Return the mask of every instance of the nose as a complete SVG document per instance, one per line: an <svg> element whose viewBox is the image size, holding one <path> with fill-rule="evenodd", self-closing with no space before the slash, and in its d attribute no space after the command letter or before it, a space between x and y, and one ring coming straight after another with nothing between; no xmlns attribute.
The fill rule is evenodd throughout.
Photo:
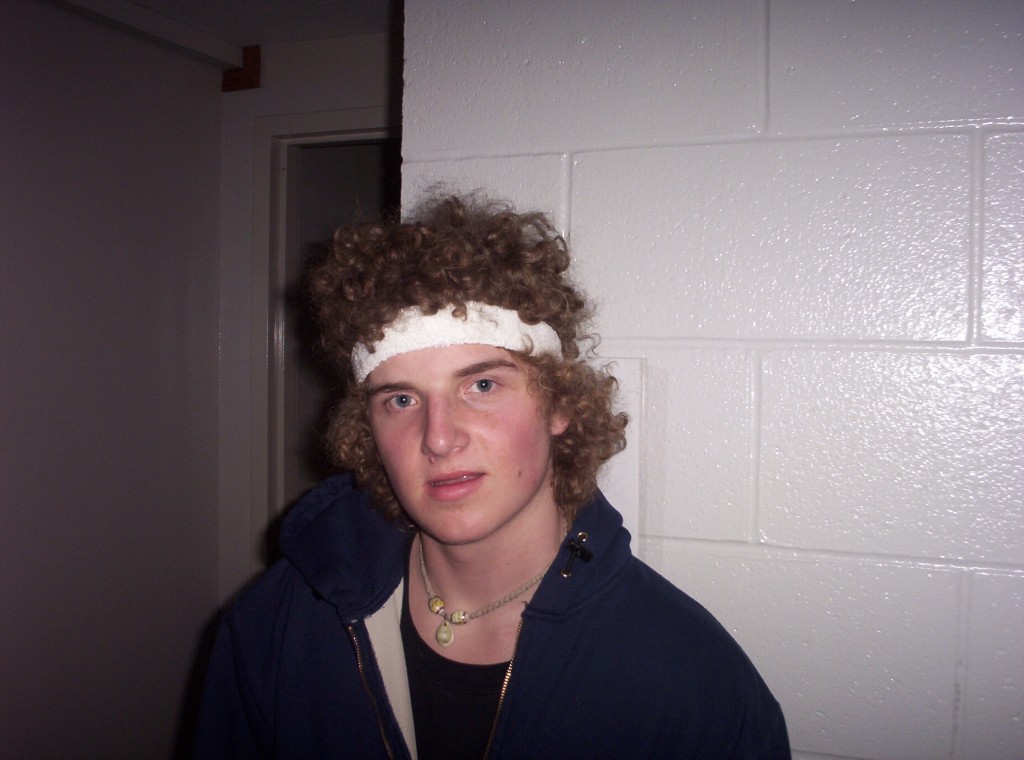
<svg viewBox="0 0 1024 760"><path fill-rule="evenodd" d="M463 425L457 406L448 399L428 399L421 449L426 456L433 458L442 458L465 446L468 440L468 436Z"/></svg>

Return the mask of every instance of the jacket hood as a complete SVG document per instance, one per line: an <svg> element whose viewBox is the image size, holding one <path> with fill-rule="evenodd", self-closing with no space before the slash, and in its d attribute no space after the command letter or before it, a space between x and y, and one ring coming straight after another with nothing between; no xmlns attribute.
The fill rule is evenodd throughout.
<svg viewBox="0 0 1024 760"><path fill-rule="evenodd" d="M403 578L413 535L398 524L385 519L371 504L367 493L355 487L352 477L347 474L331 477L300 500L283 522L280 540L281 552L316 593L335 606L344 620L350 621L368 616L381 607ZM578 511L575 521L528 607L531 616L556 616L568 613L600 592L630 562L629 534L622 525L621 517L599 491L590 503ZM586 549L573 559L572 541ZM572 559L571 575L562 574Z"/></svg>
<svg viewBox="0 0 1024 760"><path fill-rule="evenodd" d="M387 519L372 506L368 494L355 486L350 474L330 478L304 496L293 508L282 524L280 546L283 554L316 593L334 605L346 622L365 617L380 608L397 586L404 574L407 554L413 534Z"/></svg>

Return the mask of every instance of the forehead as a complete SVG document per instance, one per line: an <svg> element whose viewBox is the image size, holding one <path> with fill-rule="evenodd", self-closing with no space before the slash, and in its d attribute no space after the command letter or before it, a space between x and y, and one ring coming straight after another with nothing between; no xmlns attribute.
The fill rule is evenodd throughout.
<svg viewBox="0 0 1024 760"><path fill-rule="evenodd" d="M507 371L524 371L523 363L515 353L501 347L479 344L459 345L420 349L389 358L373 370L368 377L368 383L371 390L383 384L404 383L415 384L429 380L463 376L466 371L478 366L494 363L493 369L503 369Z"/></svg>

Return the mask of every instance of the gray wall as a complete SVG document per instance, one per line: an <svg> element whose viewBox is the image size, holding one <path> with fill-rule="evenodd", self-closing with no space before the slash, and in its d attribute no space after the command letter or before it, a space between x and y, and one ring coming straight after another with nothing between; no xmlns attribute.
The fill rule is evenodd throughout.
<svg viewBox="0 0 1024 760"><path fill-rule="evenodd" d="M177 716L200 632L217 607L217 297L221 116L220 71L42 3L8 0L0 6L0 519L0 757L166 757L171 751Z"/></svg>

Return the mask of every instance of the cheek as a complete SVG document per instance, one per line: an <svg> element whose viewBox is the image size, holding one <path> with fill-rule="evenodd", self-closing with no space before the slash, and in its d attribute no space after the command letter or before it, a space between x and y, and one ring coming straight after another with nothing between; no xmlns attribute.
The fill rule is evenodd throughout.
<svg viewBox="0 0 1024 760"><path fill-rule="evenodd" d="M518 479L534 479L548 468L550 457L550 437L545 426L541 424L520 425L516 426L511 424L504 429L508 432L508 445L507 454L513 460L511 464Z"/></svg>
<svg viewBox="0 0 1024 760"><path fill-rule="evenodd" d="M409 498L415 483L418 479L412 467L418 460L406 450L401 448L402 438L378 434L374 436L379 460L384 472L394 492L400 503L405 503Z"/></svg>
<svg viewBox="0 0 1024 760"><path fill-rule="evenodd" d="M393 478L397 473L393 471L395 463L403 461L407 458L401 449L403 438L396 430L388 426L372 426L373 439L379 457L389 476Z"/></svg>

